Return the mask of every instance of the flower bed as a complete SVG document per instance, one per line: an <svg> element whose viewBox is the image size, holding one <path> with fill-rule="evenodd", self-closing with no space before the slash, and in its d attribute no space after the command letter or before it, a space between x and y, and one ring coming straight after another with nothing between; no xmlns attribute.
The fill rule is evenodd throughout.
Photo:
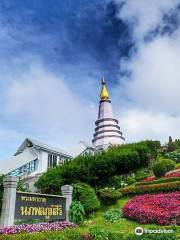
<svg viewBox="0 0 180 240"><path fill-rule="evenodd" d="M74 228L77 226L74 224L69 222L63 221L61 222L45 223L27 224L16 225L9 227L1 228L0 230L0 234L8 234L25 233L39 232L50 231L58 231L63 230L67 228Z"/></svg>
<svg viewBox="0 0 180 240"><path fill-rule="evenodd" d="M165 174L164 178L167 178L180 177L180 170L178 169L179 170L172 171L168 173ZM143 182L150 182L158 179L154 176L151 176L147 178L142 181Z"/></svg>
<svg viewBox="0 0 180 240"><path fill-rule="evenodd" d="M151 194L146 194L141 196L137 196L132 199L128 202L125 205L122 210L123 216L127 218L137 220L138 222L147 224L148 223L155 223L161 225L168 225L175 224L180 225L180 221L178 224L178 218L180 211L180 192L174 192L172 193L166 193L153 195Z"/></svg>

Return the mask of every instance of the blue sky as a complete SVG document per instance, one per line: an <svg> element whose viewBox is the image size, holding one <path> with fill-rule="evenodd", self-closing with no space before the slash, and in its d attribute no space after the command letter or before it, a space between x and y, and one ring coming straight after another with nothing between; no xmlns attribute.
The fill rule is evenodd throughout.
<svg viewBox="0 0 180 240"><path fill-rule="evenodd" d="M179 124L180 118L179 95L180 79L180 35L179 22L180 0L153 0L149 3L145 0L129 1L111 0L61 0L35 0L30 1L12 0L1 0L0 5L0 73L1 104L0 121L0 160L14 153L16 149L26 136L32 137L68 150L80 140L91 141L94 129L94 122L97 116L100 86L100 80L103 74L107 80L107 84L110 91L115 113L120 122L120 126L128 142L146 139L158 139L165 142L170 134L175 138L180 138L180 129Z"/></svg>

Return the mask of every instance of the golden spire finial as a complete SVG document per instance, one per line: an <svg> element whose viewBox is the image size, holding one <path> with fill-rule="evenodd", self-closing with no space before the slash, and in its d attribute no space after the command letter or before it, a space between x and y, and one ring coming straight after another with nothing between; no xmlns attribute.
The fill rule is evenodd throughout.
<svg viewBox="0 0 180 240"><path fill-rule="evenodd" d="M107 90L106 85L104 78L103 76L102 80L102 84L101 82L102 86L102 87L100 95L101 100L105 100L109 99L109 94Z"/></svg>

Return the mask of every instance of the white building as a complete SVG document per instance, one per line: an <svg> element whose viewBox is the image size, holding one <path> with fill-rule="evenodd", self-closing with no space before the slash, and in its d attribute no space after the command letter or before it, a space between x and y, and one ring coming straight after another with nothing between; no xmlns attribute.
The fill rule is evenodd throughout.
<svg viewBox="0 0 180 240"><path fill-rule="evenodd" d="M27 188L32 190L34 187L34 183L42 173L46 172L49 168L57 166L57 165L61 165L72 159L72 156L66 152L56 147L51 146L30 138L26 138L16 152L12 157L1 162L0 170L0 174L8 175L6 174L18 176L23 180L26 185Z"/></svg>

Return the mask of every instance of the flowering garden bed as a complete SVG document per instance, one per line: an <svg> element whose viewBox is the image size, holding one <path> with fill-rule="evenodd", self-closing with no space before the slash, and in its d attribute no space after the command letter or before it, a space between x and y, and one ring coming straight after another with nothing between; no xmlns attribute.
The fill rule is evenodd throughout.
<svg viewBox="0 0 180 240"><path fill-rule="evenodd" d="M180 169L166 173L164 177L163 176L164 179L169 178L178 178L179 177L180 179ZM154 176L151 176L143 180L143 182L150 182L158 179Z"/></svg>
<svg viewBox="0 0 180 240"><path fill-rule="evenodd" d="M126 203L122 210L123 216L127 218L137 220L138 222L147 224L148 223L155 223L161 225L168 225L175 224L180 225L180 192L175 192L171 193L165 193L153 195L151 194L147 194L135 197Z"/></svg>
<svg viewBox="0 0 180 240"><path fill-rule="evenodd" d="M74 228L77 226L74 224L69 222L63 221L61 222L45 223L27 224L14 225L14 226L2 228L0 230L0 234L8 234L25 233L39 232L50 231L58 231L63 230L69 228Z"/></svg>

